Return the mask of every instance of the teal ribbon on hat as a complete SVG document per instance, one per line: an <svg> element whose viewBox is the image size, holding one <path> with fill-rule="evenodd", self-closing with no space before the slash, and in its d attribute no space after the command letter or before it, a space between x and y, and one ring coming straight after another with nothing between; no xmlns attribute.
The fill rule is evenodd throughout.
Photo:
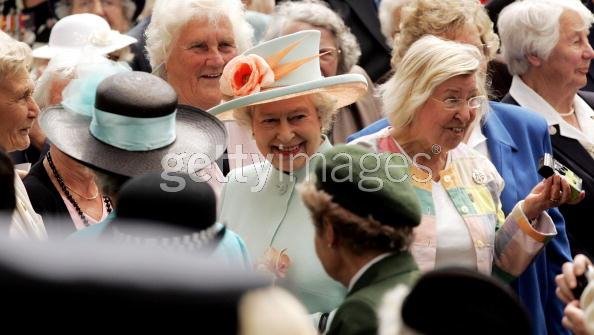
<svg viewBox="0 0 594 335"><path fill-rule="evenodd" d="M114 114L97 109L94 109L90 126L90 131L93 136L102 142L127 151L148 151L162 148L174 142L176 138L176 112L166 116L151 118L138 118Z"/></svg>

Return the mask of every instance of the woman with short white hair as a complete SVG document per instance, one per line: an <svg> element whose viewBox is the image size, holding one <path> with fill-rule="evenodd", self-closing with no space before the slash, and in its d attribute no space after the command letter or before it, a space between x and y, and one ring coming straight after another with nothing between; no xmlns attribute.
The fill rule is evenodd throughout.
<svg viewBox="0 0 594 335"><path fill-rule="evenodd" d="M146 31L146 48L154 74L167 81L174 89L178 96L178 103L205 110L212 108L221 103L224 98L219 87L219 81L225 65L234 57L250 47L253 30L245 18L244 7L240 0L164 0L157 1L153 10L151 21ZM231 120L224 123L229 134L227 147L231 155L237 145L243 145L243 152L258 152L248 136ZM219 167L213 162L209 171L214 191L218 194L222 187L221 181L223 177Z"/></svg>
<svg viewBox="0 0 594 335"><path fill-rule="evenodd" d="M586 194L586 199L576 206L563 206L559 208L565 219L569 239L573 254L584 253L594 256L594 226L583 223L583 218L589 214L594 203L594 112L594 93L579 91L587 82L587 74L594 52L588 41L589 29L594 20L591 12L577 0L526 0L508 5L499 15L498 26L502 44L502 52L513 78L509 93L502 101L526 107L541 114L547 121L555 158L582 179L582 186Z"/></svg>
<svg viewBox="0 0 594 335"><path fill-rule="evenodd" d="M24 150L30 145L29 132L39 113L39 109L32 97L34 87L28 72L32 60L31 49L24 43L16 41L0 30L0 149L8 153L17 150ZM16 208L13 213L9 231L11 237L22 239L46 239L47 235L42 219L33 209L26 191L19 175L15 172L15 191L17 199Z"/></svg>
<svg viewBox="0 0 594 335"><path fill-rule="evenodd" d="M177 81L189 80L188 85L195 85L197 90L192 93L202 95L198 88L207 88L197 83L202 79L206 81L210 79L218 90L218 79L224 65L233 57L250 47L253 30L245 19L243 6L239 0L177 0L163 1L156 1L153 11L151 21L146 32L147 37L146 48L154 74L168 81L176 90L180 96L180 103L191 105L205 110L219 103L221 99L220 94L213 94L219 98L205 101L201 104L192 103L191 96L186 96L176 87ZM200 48L208 47L191 44L198 42L206 43L208 38L216 38L215 49L208 45L209 49L205 50L223 58L222 64L213 65L209 63L211 59L205 58L198 64ZM181 74L171 72L176 62L181 67L180 71L186 70L187 74L179 78L170 78ZM202 67L211 67L213 73L208 76L201 73ZM202 30L203 36L198 36L198 28ZM191 32L194 36L185 36Z"/></svg>

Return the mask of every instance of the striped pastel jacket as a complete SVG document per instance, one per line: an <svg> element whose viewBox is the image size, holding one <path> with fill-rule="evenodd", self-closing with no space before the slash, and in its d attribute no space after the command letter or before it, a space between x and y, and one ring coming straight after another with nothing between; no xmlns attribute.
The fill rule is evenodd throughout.
<svg viewBox="0 0 594 335"><path fill-rule="evenodd" d="M445 169L440 172L440 181L469 230L476 254L477 267L480 272L487 274L493 272L504 279L511 280L520 275L549 240L557 234L554 223L545 211L532 225L522 211L522 202L518 203L505 219L499 197L505 183L490 161L479 153L463 144L450 151L450 160ZM421 203L422 211L422 220L420 225L415 228L411 251L420 269L425 272L434 269L436 256L437 244L435 210L432 195L432 180L429 169L415 163L414 159L402 163L409 165L409 178ZM401 150L390 134L391 126L376 133L359 138L352 143L364 146L375 152L401 154Z"/></svg>

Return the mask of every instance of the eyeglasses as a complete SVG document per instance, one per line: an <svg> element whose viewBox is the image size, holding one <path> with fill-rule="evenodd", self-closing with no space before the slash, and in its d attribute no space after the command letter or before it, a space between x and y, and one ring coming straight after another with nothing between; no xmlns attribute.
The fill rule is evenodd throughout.
<svg viewBox="0 0 594 335"><path fill-rule="evenodd" d="M458 110L463 107L464 103L471 109L475 110L482 108L486 104L487 100L485 96L476 96L468 99L468 100L464 99L454 98L448 98L444 100L437 99L432 97L433 100L443 103L444 108L448 110Z"/></svg>
<svg viewBox="0 0 594 335"><path fill-rule="evenodd" d="M330 47L326 48L323 48L319 49L320 59L320 60L325 61L331 61L335 59L337 59L338 56L341 52L341 50L336 48Z"/></svg>

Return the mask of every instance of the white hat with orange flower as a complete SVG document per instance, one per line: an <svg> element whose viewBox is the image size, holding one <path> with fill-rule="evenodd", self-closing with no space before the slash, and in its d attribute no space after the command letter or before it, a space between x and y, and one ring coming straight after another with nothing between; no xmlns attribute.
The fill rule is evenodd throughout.
<svg viewBox="0 0 594 335"><path fill-rule="evenodd" d="M216 115L233 109L287 99L298 96L316 93L325 93L333 98L335 110L353 103L367 90L367 80L360 74L346 74L329 77L322 77L319 65L319 58L320 32L316 30L306 30L274 39L263 43L246 51L242 54L232 59L224 68L220 83L221 92L231 100L207 110L211 114Z"/></svg>

